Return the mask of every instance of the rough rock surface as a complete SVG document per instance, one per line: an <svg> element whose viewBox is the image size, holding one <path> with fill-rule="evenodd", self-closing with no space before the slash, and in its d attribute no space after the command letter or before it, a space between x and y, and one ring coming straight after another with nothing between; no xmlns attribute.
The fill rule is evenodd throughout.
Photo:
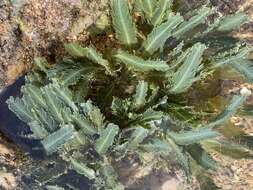
<svg viewBox="0 0 253 190"><path fill-rule="evenodd" d="M34 57L39 56L46 56L51 61L55 61L60 53L62 48L62 44L68 39L74 39L97 20L101 13L105 8L105 0L86 1L78 0L1 0L0 3L0 92L8 85L13 83L16 79L16 78L24 73L31 67Z"/></svg>
<svg viewBox="0 0 253 190"><path fill-rule="evenodd" d="M21 153L17 148L16 146L15 146L4 137L0 134L0 189L7 190L15 190L18 184L20 173L19 167L21 159Z"/></svg>

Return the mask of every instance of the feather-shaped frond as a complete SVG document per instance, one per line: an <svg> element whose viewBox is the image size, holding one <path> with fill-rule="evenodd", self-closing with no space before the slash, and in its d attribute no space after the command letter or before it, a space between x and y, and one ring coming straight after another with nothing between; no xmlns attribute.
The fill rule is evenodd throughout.
<svg viewBox="0 0 253 190"><path fill-rule="evenodd" d="M164 61L158 60L157 61L151 60L144 60L141 58L127 53L122 51L119 51L115 56L116 58L126 65L134 70L139 71L145 72L146 71L160 71L164 72L170 69L169 65Z"/></svg>
<svg viewBox="0 0 253 190"><path fill-rule="evenodd" d="M82 103L83 102L85 97L88 95L90 83L90 79L89 78L85 79L85 78L81 80L77 83L76 88L74 92L74 98L75 102L80 103Z"/></svg>
<svg viewBox="0 0 253 190"><path fill-rule="evenodd" d="M223 17L223 18L220 23L218 28L216 29L219 31L231 31L238 28L243 24L248 21L248 17L247 14L241 12L239 13L235 13L237 14L230 15Z"/></svg>
<svg viewBox="0 0 253 190"><path fill-rule="evenodd" d="M197 144L193 144L193 145L187 147L187 151L188 150L190 154L198 164L207 169L210 169L215 170L217 166L216 162L211 156L201 145Z"/></svg>
<svg viewBox="0 0 253 190"><path fill-rule="evenodd" d="M85 79L89 84L89 82L93 77L95 73L99 70L99 67L85 63L85 64L73 62L72 61L70 62L63 62L59 64L57 64L47 72L47 76L49 79L53 79L56 78L61 85L67 86L74 85L80 82L82 78L83 79Z"/></svg>
<svg viewBox="0 0 253 190"><path fill-rule="evenodd" d="M188 55L190 51L190 49L188 49L185 51L182 50L182 52L178 54L178 56L173 62L171 66L174 70L175 69L179 67L181 63L185 60ZM170 74L170 72L168 72L168 77Z"/></svg>
<svg viewBox="0 0 253 190"><path fill-rule="evenodd" d="M136 88L136 92L134 96L134 101L133 103L135 108L139 108L143 106L144 104L145 106L146 100L148 89L148 83L144 81L139 81L139 82Z"/></svg>
<svg viewBox="0 0 253 190"><path fill-rule="evenodd" d="M142 14L143 10L143 4L142 6L143 0L135 0L134 3L134 11L135 11Z"/></svg>
<svg viewBox="0 0 253 190"><path fill-rule="evenodd" d="M222 66L227 65L232 67L245 77L248 83L253 81L253 76L252 72L253 70L252 65L253 65L252 61L248 59L250 54L253 50L253 49L246 46L247 47L236 47L236 48L224 53L219 55L218 57L222 57L221 59L215 60L215 64L214 64L213 68L218 68Z"/></svg>
<svg viewBox="0 0 253 190"><path fill-rule="evenodd" d="M237 159L245 158L252 159L253 157L253 151L244 146L232 143L232 142L225 141L211 140L206 140L208 141L203 141L201 144L208 150L215 150L215 151L230 157Z"/></svg>
<svg viewBox="0 0 253 190"><path fill-rule="evenodd" d="M59 123L62 123L63 121L63 117L61 112L62 106L63 108L63 103L55 94L52 90L51 85L50 86L46 86L41 89L43 96L43 97L47 103L48 109L48 110L55 118Z"/></svg>
<svg viewBox="0 0 253 190"><path fill-rule="evenodd" d="M78 109L74 102L73 101L73 95L71 91L65 86L60 86L58 82L54 81L53 83L47 85L47 91L49 91L53 92L55 96L63 102L64 102L64 104L68 106L75 112L79 111L78 110Z"/></svg>
<svg viewBox="0 0 253 190"><path fill-rule="evenodd" d="M9 109L17 115L19 119L27 123L29 123L35 120L34 119L32 112L31 114L31 110L23 100L23 99L11 97L7 100L7 103L9 107Z"/></svg>
<svg viewBox="0 0 253 190"><path fill-rule="evenodd" d="M100 175L101 173L104 178L103 181L105 182L107 187L109 188L107 189L119 190L123 190L125 189L123 185L119 182L117 173L111 164L106 161L106 163L104 164L100 170Z"/></svg>
<svg viewBox="0 0 253 190"><path fill-rule="evenodd" d="M252 70L253 72L252 65L253 65L252 61L248 59L249 57L250 52L252 52L252 48L246 47L245 47L238 50L231 50L232 53L229 55L224 54L223 57L227 57L225 58L221 58L221 59L217 61L213 61L215 62L213 66L213 68L218 68L225 65L230 66L233 68L242 75L243 75L247 82L251 82L253 81L253 77ZM222 54L218 56L221 57L222 57ZM238 51L235 53L233 52Z"/></svg>
<svg viewBox="0 0 253 190"><path fill-rule="evenodd" d="M176 55L180 55L183 51L183 48L185 44L184 41L180 42L172 51L172 52L169 53L168 57L172 58L178 56Z"/></svg>
<svg viewBox="0 0 253 190"><path fill-rule="evenodd" d="M90 60L100 65L105 68L106 71L111 75L113 75L113 73L112 69L111 69L108 61L102 57L102 54L96 51L93 47L89 47L85 48L76 43L67 43L69 44L65 44L65 48L70 55L77 57L85 57Z"/></svg>
<svg viewBox="0 0 253 190"><path fill-rule="evenodd" d="M234 63L240 62L243 59L248 59L249 55L253 50L253 48L247 47L240 47L240 46L230 50L229 51L229 52L222 53L217 56L218 57L217 60L215 60L214 68L219 68L217 67L223 66L228 64L228 65L233 62Z"/></svg>
<svg viewBox="0 0 253 190"><path fill-rule="evenodd" d="M137 30L132 17L131 17L129 8L127 0L111 0L112 18L113 24L116 34L117 39L123 44L126 45L131 45L137 43Z"/></svg>
<svg viewBox="0 0 253 190"><path fill-rule="evenodd" d="M190 174L190 170L189 161L187 157L183 152L183 151L172 139L168 138L167 138L166 139L172 150L175 153L176 157L176 158L179 163L183 168L187 176L191 175Z"/></svg>
<svg viewBox="0 0 253 190"><path fill-rule="evenodd" d="M130 140L129 138L128 148L133 149L138 147L139 145L148 135L149 130L144 128L140 126L137 126L137 127L131 135Z"/></svg>
<svg viewBox="0 0 253 190"><path fill-rule="evenodd" d="M113 114L118 116L122 117L126 116L128 108L129 108L130 104L127 100L123 100L119 98L113 97L113 99L111 107Z"/></svg>
<svg viewBox="0 0 253 190"><path fill-rule="evenodd" d="M208 22L206 28L205 26L205 30L204 31L200 31L200 32L194 35L194 38L200 38L205 36L209 33L215 30L216 30L219 25L222 18L223 17L219 15L218 17L214 18L214 21L212 22L211 23L208 19L207 22Z"/></svg>
<svg viewBox="0 0 253 190"><path fill-rule="evenodd" d="M46 131L44 127L39 124L39 122L35 121L29 123L28 124L30 128L33 133L33 137L35 137L37 139L42 139L49 135L48 131L47 130Z"/></svg>
<svg viewBox="0 0 253 190"><path fill-rule="evenodd" d="M12 96L7 102L9 104L9 108L23 121L31 124L32 126L31 128L35 128L35 126L39 126L38 127L38 130L42 131L43 130L39 128L43 126L44 130L45 131L52 132L57 129L57 125L55 121L52 117L52 116L48 114L48 112L44 110L40 103L41 101L41 91L38 87L36 93L34 94L27 95L30 90L26 90L33 86L31 86L27 85L28 88L24 87L22 90L24 93L22 99L18 98L14 99ZM39 137L39 135L34 134L34 135ZM34 124L35 120L36 121L36 125ZM30 100L34 100L31 103ZM36 133L35 129L34 129L34 133ZM30 108L28 110L28 107L32 107ZM33 90L35 89L34 87Z"/></svg>
<svg viewBox="0 0 253 190"><path fill-rule="evenodd" d="M105 121L104 115L103 115L98 107L92 104L92 103L89 99L86 103L82 103L81 106L86 116L90 118L90 119L94 124L96 127L100 128L104 126L104 119Z"/></svg>
<svg viewBox="0 0 253 190"><path fill-rule="evenodd" d="M62 75L56 78L58 78L60 83L66 86L68 86L76 84L82 77L82 76L86 76L82 74L84 73L82 72L87 71L87 68L76 68L74 69L68 69L64 71L61 73L59 74Z"/></svg>
<svg viewBox="0 0 253 190"><path fill-rule="evenodd" d="M151 140L152 141L146 144L143 144L139 145L139 149L140 148L148 152L153 152L166 154L166 155L170 153L171 153L172 150L170 146L166 141L158 139L158 138L156 139L154 138Z"/></svg>
<svg viewBox="0 0 253 190"><path fill-rule="evenodd" d="M166 18L167 14L166 14L170 9L170 8L172 5L173 0L159 0L157 4L157 7L151 20L151 23L155 26L159 25L160 24L165 20L168 18Z"/></svg>
<svg viewBox="0 0 253 190"><path fill-rule="evenodd" d="M232 61L232 62L231 66L244 76L247 82L252 83L253 81L253 62L251 60L245 59L240 59L242 60Z"/></svg>
<svg viewBox="0 0 253 190"><path fill-rule="evenodd" d="M215 127L219 127L221 125L225 122L228 121L229 118L234 115L240 106L245 102L246 98L245 96L234 96L225 110L217 117L215 121L211 122L207 127L211 128Z"/></svg>
<svg viewBox="0 0 253 190"><path fill-rule="evenodd" d="M73 121L79 128L84 128L93 134L95 130L88 121L81 117L77 117L78 114L72 116L72 111L77 113L78 109L73 100L73 96L71 92L65 87L60 86L56 81L53 83L41 88L35 86L30 84L25 85L22 89L23 97L15 100L14 98L10 98L7 103L9 104L10 108L14 112L18 115L20 119L28 123L31 127L35 137L40 138L46 134L42 131L47 131L48 133L52 133L59 129L59 124L69 123ZM35 130L36 125L39 129ZM37 133L41 132L41 135L37 134ZM28 107L32 107L29 110Z"/></svg>
<svg viewBox="0 0 253 190"><path fill-rule="evenodd" d="M70 139L73 138L74 132L74 127L70 125L65 125L67 126L62 126L60 129L55 132L51 134L41 142L43 146L44 149L48 155L53 153L57 151L62 145Z"/></svg>
<svg viewBox="0 0 253 190"><path fill-rule="evenodd" d="M96 175L95 171L84 164L85 163L79 162L79 161L72 158L70 158L70 169L72 169L76 171L77 173L86 177L91 180L94 179L95 179Z"/></svg>
<svg viewBox="0 0 253 190"><path fill-rule="evenodd" d="M118 126L111 123L106 127L106 128L102 130L99 138L96 142L95 145L95 149L98 153L102 155L105 154L110 147L111 146L113 145L115 138L119 131L119 127Z"/></svg>
<svg viewBox="0 0 253 190"><path fill-rule="evenodd" d="M32 165L34 169L32 171L37 181L44 187L48 187L47 185L51 182L55 180L59 177L65 174L67 169L66 165L60 158L56 158L53 160L54 159L49 159L53 165L53 167L45 167L45 165L40 164ZM52 186L49 187L57 188L59 189L50 189L53 190L64 190L64 189L56 185ZM32 185L30 185L30 187L35 187ZM37 189L36 186L35 189Z"/></svg>
<svg viewBox="0 0 253 190"><path fill-rule="evenodd" d="M173 36L176 38L180 38L187 32L193 29L197 26L204 22L208 16L212 13L211 9L205 6L198 11L198 14L192 17L187 21L185 21L173 32Z"/></svg>
<svg viewBox="0 0 253 190"><path fill-rule="evenodd" d="M100 109L94 106L93 110L89 113L90 118L94 124L95 126L100 128L104 126L104 120L105 120L104 116L101 112Z"/></svg>
<svg viewBox="0 0 253 190"><path fill-rule="evenodd" d="M184 62L173 75L172 80L172 87L170 90L171 93L180 93L186 91L195 81L199 79L199 76L195 76L201 71L202 67L201 62L203 53L206 48L206 46L202 44L198 43L191 48L189 53L187 56L185 61Z"/></svg>
<svg viewBox="0 0 253 190"><path fill-rule="evenodd" d="M137 124L141 124L139 125L143 124L148 123L148 122L162 119L162 118L164 115L164 113L160 111L155 111L151 109L149 109L142 114L135 115L132 122L131 123L132 125Z"/></svg>
<svg viewBox="0 0 253 190"><path fill-rule="evenodd" d="M148 52L151 54L153 53L160 48L164 48L163 47L166 41L172 34L172 30L176 28L183 20L183 17L179 15L175 15L171 14L166 22L154 28L151 33L147 36L147 39L143 42L143 46L147 52Z"/></svg>
<svg viewBox="0 0 253 190"><path fill-rule="evenodd" d="M160 88L158 86L154 86L150 85L149 87L151 91L149 98L148 96L147 104L153 104L151 103L155 102L156 99L159 93Z"/></svg>
<svg viewBox="0 0 253 190"><path fill-rule="evenodd" d="M42 95L42 93L39 87L36 86L31 84L26 84L28 85L23 86L21 90L23 94L29 96L33 102L34 104L38 104L38 106L40 106L44 108L48 107L47 106L45 101Z"/></svg>
<svg viewBox="0 0 253 190"><path fill-rule="evenodd" d="M142 11L144 13L145 17L149 22L152 17L153 17L157 3L157 0L136 0L135 3L135 5L139 11Z"/></svg>
<svg viewBox="0 0 253 190"><path fill-rule="evenodd" d="M80 45L76 43L66 43L68 44L64 44L65 49L71 56L76 57L85 57L86 55L86 48L85 48Z"/></svg>
<svg viewBox="0 0 253 190"><path fill-rule="evenodd" d="M64 188L56 185L47 185L46 188L48 190L66 190Z"/></svg>
<svg viewBox="0 0 253 190"><path fill-rule="evenodd" d="M72 109L69 107L64 106L61 110L61 112L63 117L64 123L68 123L67 124L72 122L72 117L71 119L72 113Z"/></svg>
<svg viewBox="0 0 253 190"><path fill-rule="evenodd" d="M163 97L157 100L157 102L152 105L152 109L156 109L160 106L165 105L168 103L168 97L166 96Z"/></svg>
<svg viewBox="0 0 253 190"><path fill-rule="evenodd" d="M36 57L38 58L35 58L34 62L37 68L42 71L46 73L51 66L49 64L45 58L41 57Z"/></svg>
<svg viewBox="0 0 253 190"><path fill-rule="evenodd" d="M83 131L79 130L81 131L75 132L75 134L74 138L71 139L67 141L64 145L64 151L69 152L67 151L75 150L79 149L83 147L87 147L88 144L89 146L90 140L89 142L89 137L84 134Z"/></svg>
<svg viewBox="0 0 253 190"><path fill-rule="evenodd" d="M192 131L176 133L177 132L168 132L167 135L174 140L176 144L181 145L187 145L194 144L207 139L213 138L219 136L219 133L213 130L206 128L201 128L203 129L192 130Z"/></svg>
<svg viewBox="0 0 253 190"><path fill-rule="evenodd" d="M35 121L39 121L37 122L42 126L50 133L51 133L58 129L58 124L50 114L42 108L40 108L36 107L36 102L35 104L35 108L32 108L32 111L34 118Z"/></svg>
<svg viewBox="0 0 253 190"><path fill-rule="evenodd" d="M97 133L97 130L96 129L89 120L88 120L82 115L78 113L76 113L71 116L71 117L74 124L80 128L83 133L89 135L95 135L93 134Z"/></svg>

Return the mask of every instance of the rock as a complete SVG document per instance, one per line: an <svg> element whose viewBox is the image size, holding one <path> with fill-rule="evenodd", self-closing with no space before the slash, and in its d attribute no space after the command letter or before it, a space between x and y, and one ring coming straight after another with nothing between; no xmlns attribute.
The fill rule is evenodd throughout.
<svg viewBox="0 0 253 190"><path fill-rule="evenodd" d="M45 56L49 62L55 62L62 55L63 49L63 44L68 39L78 39L80 34L98 19L102 12L106 12L105 9L107 9L106 0L83 1L79 0L11 0L1 0L0 5L0 88L0 92L7 86L13 83L17 78L25 73L30 69L35 57L40 56Z"/></svg>
<svg viewBox="0 0 253 190"><path fill-rule="evenodd" d="M0 166L8 165L9 166L14 166L15 164L14 159L15 161L15 153L12 146L10 144L8 147L7 143L8 144L4 139L3 141L3 137L2 139L0 135ZM0 169L1 171L1 166Z"/></svg>
<svg viewBox="0 0 253 190"><path fill-rule="evenodd" d="M243 96L250 96L252 94L251 90L247 89L249 88L244 87L240 90L240 94Z"/></svg>
<svg viewBox="0 0 253 190"><path fill-rule="evenodd" d="M4 190L12 190L16 189L17 186L17 182L15 176L11 173L5 173L0 171L0 188Z"/></svg>
<svg viewBox="0 0 253 190"><path fill-rule="evenodd" d="M16 189L17 185L17 180L13 173L9 173L7 170L7 167L15 167L16 165L15 160L16 158L13 146L9 145L6 144L8 144L3 138L2 139L0 134L0 136L0 189L7 190L11 190Z"/></svg>
<svg viewBox="0 0 253 190"><path fill-rule="evenodd" d="M175 178L172 178L168 180L163 183L161 187L161 190L178 190L178 188L180 185L179 181Z"/></svg>

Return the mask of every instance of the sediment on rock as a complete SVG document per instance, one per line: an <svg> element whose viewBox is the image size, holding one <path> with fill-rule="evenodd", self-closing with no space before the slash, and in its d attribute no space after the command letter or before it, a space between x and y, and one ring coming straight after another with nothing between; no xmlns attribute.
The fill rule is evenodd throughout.
<svg viewBox="0 0 253 190"><path fill-rule="evenodd" d="M45 56L50 61L54 62L61 55L63 44L68 39L75 40L86 29L90 26L98 19L102 12L106 11L107 7L106 0L85 1L71 0L26 0L16 1L2 0L0 3L0 80L0 92L7 86L13 83L17 78L25 73L30 69L35 57L40 56Z"/></svg>

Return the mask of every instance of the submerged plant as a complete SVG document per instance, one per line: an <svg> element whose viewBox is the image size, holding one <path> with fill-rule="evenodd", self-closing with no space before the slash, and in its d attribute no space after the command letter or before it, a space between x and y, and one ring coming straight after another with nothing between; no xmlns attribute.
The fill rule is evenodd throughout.
<svg viewBox="0 0 253 190"><path fill-rule="evenodd" d="M117 48L105 49L103 54L96 50L96 46L83 47L77 43L71 43L65 44L65 48L70 56L65 58L59 63L52 66L48 64L44 58L35 59L35 71L26 77L26 83L22 89L22 98L11 97L8 101L9 107L21 120L27 123L33 133L28 137L40 140L44 151L48 156L55 152L65 161L69 170L73 170L89 179L95 189L125 189L118 179L114 163L118 162L128 156L137 155L141 165L152 164L153 168L157 169L172 160L180 164L189 180L193 171L192 164L197 165L204 171L216 169L217 164L208 152L212 149L228 155L234 151L248 158L253 158L251 147L231 143L231 139L225 137L219 129L237 110L247 98L244 93L235 95L221 114L216 119L207 121L203 120L202 113L198 113L193 106L182 103L188 91L206 78L212 78L216 71L228 66L234 68L238 73L242 74L249 83L253 81L252 63L248 58L251 48L244 44L228 44L217 37L215 43L208 39L214 34L222 36L247 21L247 16L243 13L217 18L215 10L206 5L183 17L176 9L172 0L136 0L130 3L126 0L110 0L113 29L119 43ZM150 163L145 158L146 153L152 154L156 158ZM49 184L48 189L63 189ZM49 180L51 184L56 179L55 175ZM43 185L48 185L48 181L43 181ZM67 190L75 187L65 186ZM216 17L212 22L209 17Z"/></svg>

